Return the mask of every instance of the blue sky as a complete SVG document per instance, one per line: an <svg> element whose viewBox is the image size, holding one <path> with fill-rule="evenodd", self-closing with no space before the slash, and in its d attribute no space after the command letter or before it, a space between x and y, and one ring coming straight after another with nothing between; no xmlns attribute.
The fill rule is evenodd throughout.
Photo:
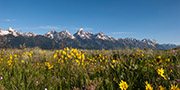
<svg viewBox="0 0 180 90"><path fill-rule="evenodd" d="M102 32L107 35L117 38L127 38L125 37L141 39L147 38L156 40L159 43L169 43L180 44L180 0L0 0L0 29L7 29L8 27L12 27L17 30L23 32L23 33L32 32L39 34L44 34L51 30L55 30L59 31L66 30L73 34L81 27L85 29L85 31L89 31L95 33Z"/></svg>

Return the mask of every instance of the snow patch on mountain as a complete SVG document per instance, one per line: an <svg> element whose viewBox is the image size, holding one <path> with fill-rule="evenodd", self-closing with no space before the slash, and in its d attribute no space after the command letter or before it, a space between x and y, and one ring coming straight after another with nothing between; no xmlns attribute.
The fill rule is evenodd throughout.
<svg viewBox="0 0 180 90"><path fill-rule="evenodd" d="M59 32L53 30L51 31L50 31L45 34L44 35L44 36L49 38L52 39L56 38L58 36Z"/></svg>
<svg viewBox="0 0 180 90"><path fill-rule="evenodd" d="M84 32L84 30L85 29L81 28L73 35L76 37L82 39L91 39L91 35L94 35L92 33L88 32L89 33Z"/></svg>
<svg viewBox="0 0 180 90"><path fill-rule="evenodd" d="M74 36L70 34L70 32L66 30L67 31L63 31L59 32L52 30L54 31L50 31L44 35L46 37L57 40L65 39L66 38L75 39L75 37Z"/></svg>
<svg viewBox="0 0 180 90"><path fill-rule="evenodd" d="M143 39L142 42L149 44L147 45L155 46L156 44L153 40L149 39Z"/></svg>
<svg viewBox="0 0 180 90"><path fill-rule="evenodd" d="M10 34L9 33L9 31L0 30L0 34L1 36L6 35Z"/></svg>
<svg viewBox="0 0 180 90"><path fill-rule="evenodd" d="M38 36L37 35L37 34L30 32L28 33L24 33L23 36L32 37Z"/></svg>
<svg viewBox="0 0 180 90"><path fill-rule="evenodd" d="M70 33L70 32L66 30L67 31L64 31L60 32L60 36L62 39L66 38L75 39L75 37L71 34Z"/></svg>
<svg viewBox="0 0 180 90"><path fill-rule="evenodd" d="M112 41L115 40L117 40L109 36L105 35L101 32L99 32L99 33L95 35L96 40L97 39L108 40Z"/></svg>
<svg viewBox="0 0 180 90"><path fill-rule="evenodd" d="M20 35L22 35L24 34L20 32L13 29L14 28L9 27L7 30L0 30L0 35L2 36L6 35L11 34L16 37Z"/></svg>

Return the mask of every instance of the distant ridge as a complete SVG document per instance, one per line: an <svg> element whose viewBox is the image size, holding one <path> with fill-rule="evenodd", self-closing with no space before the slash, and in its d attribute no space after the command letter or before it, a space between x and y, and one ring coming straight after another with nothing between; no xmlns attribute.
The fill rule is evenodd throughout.
<svg viewBox="0 0 180 90"><path fill-rule="evenodd" d="M127 48L127 47L131 49L134 48L138 48L143 49L141 48L159 49L164 50L179 47L179 45L171 44L160 44L156 43L152 40L148 39L138 40L134 38L121 38L117 39L103 34L103 32L100 32L96 34L94 34L90 32L85 32L83 28L81 28L74 34L69 33L69 31L62 31L60 32L52 30L43 35L39 35L31 32L27 33L22 33L18 31L17 31L10 27L6 30L1 30L0 28L0 47L3 48L20 48L20 45L26 45L26 47L39 47L43 49L57 49L65 47L69 47L83 49L123 49Z"/></svg>

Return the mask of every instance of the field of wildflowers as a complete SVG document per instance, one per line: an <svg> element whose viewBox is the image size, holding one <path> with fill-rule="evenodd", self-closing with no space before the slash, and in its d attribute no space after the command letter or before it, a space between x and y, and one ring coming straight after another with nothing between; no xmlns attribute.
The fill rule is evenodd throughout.
<svg viewBox="0 0 180 90"><path fill-rule="evenodd" d="M165 51L146 49L138 49L112 50L81 50L75 49L65 48L61 50L42 50L38 48L29 49L27 48L22 50L16 49L1 49L0 54L0 90L62 90L66 89L75 90L128 90L179 90L180 82L180 50L169 50Z"/></svg>

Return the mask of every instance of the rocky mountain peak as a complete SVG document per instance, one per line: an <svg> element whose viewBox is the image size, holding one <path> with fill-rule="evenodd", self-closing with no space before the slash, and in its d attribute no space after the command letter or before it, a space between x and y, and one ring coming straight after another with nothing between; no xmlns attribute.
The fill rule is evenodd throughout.
<svg viewBox="0 0 180 90"><path fill-rule="evenodd" d="M81 28L77 31L85 31L83 30L85 29Z"/></svg>
<svg viewBox="0 0 180 90"><path fill-rule="evenodd" d="M91 34L89 34L83 31L85 30L82 28L81 28L73 35L76 37L80 39L91 39L89 35Z"/></svg>
<svg viewBox="0 0 180 90"><path fill-rule="evenodd" d="M66 34L71 35L69 31L65 30L66 31L61 31L60 34Z"/></svg>
<svg viewBox="0 0 180 90"><path fill-rule="evenodd" d="M7 30L7 31L11 31L14 32L15 30L11 27L10 26Z"/></svg>
<svg viewBox="0 0 180 90"><path fill-rule="evenodd" d="M141 40L141 41L150 45L155 46L156 44L153 40L149 39L145 39Z"/></svg>
<svg viewBox="0 0 180 90"><path fill-rule="evenodd" d="M54 30L52 30L46 33L47 34L58 34L58 32Z"/></svg>
<svg viewBox="0 0 180 90"><path fill-rule="evenodd" d="M5 31L12 32L12 33L15 32L19 32L14 29L10 27Z"/></svg>
<svg viewBox="0 0 180 90"><path fill-rule="evenodd" d="M94 34L91 32L90 32L85 33L89 36L93 36Z"/></svg>
<svg viewBox="0 0 180 90"><path fill-rule="evenodd" d="M44 36L49 38L52 39L53 39L58 36L59 33L57 31L53 30L50 31L45 34L44 35Z"/></svg>
<svg viewBox="0 0 180 90"><path fill-rule="evenodd" d="M78 35L85 34L84 30L85 29L81 28L75 33Z"/></svg>
<svg viewBox="0 0 180 90"><path fill-rule="evenodd" d="M34 37L38 35L32 32L28 32L30 33L24 33L23 36L28 36L29 37L33 36Z"/></svg>
<svg viewBox="0 0 180 90"><path fill-rule="evenodd" d="M70 32L66 30L67 31L61 31L60 33L60 37L64 39L64 38L68 38L72 39L76 38L71 34L70 33Z"/></svg>
<svg viewBox="0 0 180 90"><path fill-rule="evenodd" d="M94 38L99 39L112 41L115 41L116 39L109 36L105 35L101 32L100 32L94 36L96 37Z"/></svg>
<svg viewBox="0 0 180 90"><path fill-rule="evenodd" d="M104 35L103 32L99 32L98 34L102 36Z"/></svg>
<svg viewBox="0 0 180 90"><path fill-rule="evenodd" d="M16 37L16 36L21 35L22 35L22 33L17 31L10 27L6 30L0 30L0 35L2 36L6 35L11 34Z"/></svg>

